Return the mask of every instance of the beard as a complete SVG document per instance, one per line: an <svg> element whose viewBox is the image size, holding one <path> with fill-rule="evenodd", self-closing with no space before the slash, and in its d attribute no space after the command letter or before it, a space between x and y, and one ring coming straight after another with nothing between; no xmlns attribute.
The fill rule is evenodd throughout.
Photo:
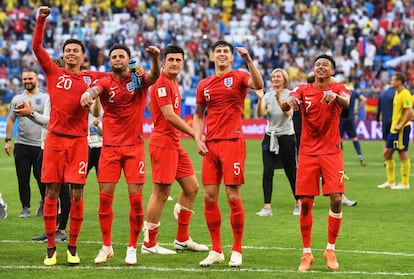
<svg viewBox="0 0 414 279"><path fill-rule="evenodd" d="M124 70L124 67L111 67L112 72L117 74L121 74Z"/></svg>
<svg viewBox="0 0 414 279"><path fill-rule="evenodd" d="M27 91L31 91L36 88L36 84L34 83L24 83L24 87Z"/></svg>

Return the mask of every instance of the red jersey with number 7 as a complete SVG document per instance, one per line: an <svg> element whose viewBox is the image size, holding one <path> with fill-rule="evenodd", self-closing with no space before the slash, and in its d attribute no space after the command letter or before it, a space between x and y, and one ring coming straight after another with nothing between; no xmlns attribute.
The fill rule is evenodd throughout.
<svg viewBox="0 0 414 279"><path fill-rule="evenodd" d="M300 154L313 155L329 154L341 152L341 139L339 131L339 127L340 115L342 111L342 107L335 101L330 104L320 102L325 94L330 93L340 94L345 93L349 95L352 93L341 83L334 83L323 89L318 88L313 84L309 84L301 85L288 95L294 96L300 100L300 108L302 119L302 125L301 144L299 150Z"/></svg>

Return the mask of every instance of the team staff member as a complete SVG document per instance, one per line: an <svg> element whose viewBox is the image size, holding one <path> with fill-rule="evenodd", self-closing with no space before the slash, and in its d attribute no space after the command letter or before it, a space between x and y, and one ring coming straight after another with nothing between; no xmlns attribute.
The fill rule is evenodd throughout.
<svg viewBox="0 0 414 279"><path fill-rule="evenodd" d="M288 73L283 69L277 68L272 71L270 79L272 83L273 90L270 91L263 95L263 91L258 91L262 94L258 94L257 115L259 117L267 113L267 125L265 134L262 143L263 173L262 183L264 196L264 206L261 211L256 213L257 216L272 216L271 200L272 198L274 169L276 168L278 157L281 161L286 175L289 181L292 192L295 199L295 206L293 212L294 215L300 215L300 202L298 198L295 194L296 174L296 161L297 155L294 125L292 120L293 110L287 111L282 111L281 105L287 98L290 91L288 88L289 84L289 78Z"/></svg>
<svg viewBox="0 0 414 279"><path fill-rule="evenodd" d="M146 51L152 58L151 72L146 74L141 66L137 69L136 74L143 77L143 88L134 88L128 66L131 54L127 46L119 44L114 44L109 51L111 74L99 80L81 96L80 102L82 106L87 107L93 104L95 98L99 97L104 112L103 117L103 142L99 164L98 180L100 189L99 220L103 244L95 259L95 264L104 264L108 258L112 258L114 254L111 234L114 215L112 206L116 184L119 180L122 169L128 185L130 208L129 220L130 233L125 260L125 264L132 265L136 263L136 248L139 234L142 229L144 214L142 202L142 193L145 180L145 154L143 128L143 118L149 87L158 79L160 72L159 58L160 50L154 46L147 47Z"/></svg>
<svg viewBox="0 0 414 279"><path fill-rule="evenodd" d="M307 272L314 261L311 249L311 237L313 220L312 211L315 196L320 194L319 183L322 174L322 193L330 198L330 208L328 218L328 243L324 255L329 269L334 270L339 268L335 253L335 245L342 220L342 196L344 192L344 177L343 154L341 147L341 139L338 128L342 109L349 107L350 91L341 83L331 83L331 77L335 71L335 61L331 56L323 54L317 57L314 63L313 71L316 82L299 86L295 91L291 92L289 97L282 107L285 111L300 108L302 116L302 127L301 144L299 151L296 185L296 195L301 198L300 226L303 246L303 254L298 270Z"/></svg>
<svg viewBox="0 0 414 279"><path fill-rule="evenodd" d="M64 69L56 65L42 45L43 41L46 19L52 9L42 5L39 9L39 15L37 20L32 44L32 48L40 66L45 74L51 107L50 118L48 125L48 133L45 143L42 170L42 182L46 184L46 193L44 203L44 214L45 230L48 239L47 254L43 262L45 266L57 265L57 255L55 239L56 222L57 214L56 208L62 183L69 183L71 204L70 213L70 222L68 248L66 253L68 264L80 264L80 259L77 252L77 240L82 226L84 210L83 188L86 181L86 176L88 157L88 145L87 141L88 127L88 111L79 106L79 99L82 94L95 79L105 74L97 72L81 71L81 67L85 54L85 48L81 41L74 39L68 39L63 44L63 59L65 63Z"/></svg>
<svg viewBox="0 0 414 279"><path fill-rule="evenodd" d="M238 54L244 59L250 74L245 71L232 70L232 65L234 61L233 47L229 42L220 40L213 44L211 48L215 69L215 73L199 82L196 91L196 106L193 123L196 144L199 154L203 156L202 169L202 181L204 188L204 212L212 243L212 249L207 257L198 264L204 267L224 261L220 234L221 216L218 204L219 187L223 177L226 188L227 199L230 209L230 216L233 235L233 243L229 266L238 268L242 263L242 241L244 229L244 211L241 198L241 186L244 182L244 171L246 152L245 142L242 132L242 111L248 87L257 90L263 89L264 83L260 73L249 54L247 49L240 47L236 48ZM204 127L205 111L209 111L205 122L207 127ZM203 138L204 131L206 131L205 142Z"/></svg>
<svg viewBox="0 0 414 279"><path fill-rule="evenodd" d="M41 153L41 137L42 129L39 125L34 125L30 119L20 114L20 110L29 103L32 103L33 113L40 114L44 113L45 105L49 98L48 94L38 88L38 79L36 70L28 68L22 70L21 76L24 88L24 92L13 97L11 101L9 113L6 124L6 128L5 151L7 155L11 155L12 144L11 139L16 119L18 119L18 126L17 137L14 148L14 156L16 172L18 180L19 195L22 207L22 211L19 217L26 218L31 215L30 208L31 195L30 182L30 176L32 168L34 176L37 182L40 193L41 199L37 210L36 215L43 216L43 205L45 193L45 186L40 179L40 170L41 166L38 161L39 154Z"/></svg>
<svg viewBox="0 0 414 279"><path fill-rule="evenodd" d="M44 110L42 114L37 113L33 108L31 103L24 103L23 107L19 109L19 115L25 116L32 121L38 125L42 126L42 136L41 151L38 158L39 165L41 166L43 161L43 154L44 144L47 133L47 129L46 127L50 117L50 102L49 97L46 101ZM56 242L62 242L66 241L66 227L69 216L70 206L70 199L69 188L67 184L63 184L60 191L58 209L57 227L55 239ZM47 236L45 232L40 235L36 236L32 238L32 240L39 241L47 241Z"/></svg>
<svg viewBox="0 0 414 279"><path fill-rule="evenodd" d="M164 254L175 254L175 252L158 245L156 238L164 205L169 196L172 184L176 179L182 189L182 191L174 210L178 225L174 246L175 250L208 251L208 246L195 243L189 235L189 224L193 213L192 209L199 187L191 161L187 151L180 145L181 132L194 137L193 129L179 117L181 113L181 98L177 78L184 65L184 51L180 46L170 45L164 49L163 70L160 77L150 90L150 104L154 128L150 138L149 149L151 159L153 190L147 206L147 219L144 223L145 239L141 249L141 253Z"/></svg>

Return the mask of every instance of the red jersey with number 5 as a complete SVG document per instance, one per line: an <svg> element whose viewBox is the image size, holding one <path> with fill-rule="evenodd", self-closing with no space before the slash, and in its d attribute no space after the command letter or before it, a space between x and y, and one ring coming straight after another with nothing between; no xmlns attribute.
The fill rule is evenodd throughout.
<svg viewBox="0 0 414 279"><path fill-rule="evenodd" d="M244 103L248 88L248 82L251 76L248 72L237 70L233 70L221 76L213 75L200 81L196 90L196 103L205 105L207 109L207 114L205 122L206 130L206 141L215 140L228 139L243 138L242 129L242 118Z"/></svg>

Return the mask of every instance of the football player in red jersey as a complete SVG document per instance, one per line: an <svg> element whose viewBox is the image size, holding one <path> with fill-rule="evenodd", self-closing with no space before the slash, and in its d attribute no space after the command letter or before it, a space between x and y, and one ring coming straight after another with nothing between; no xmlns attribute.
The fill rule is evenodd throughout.
<svg viewBox="0 0 414 279"><path fill-rule="evenodd" d="M49 6L41 6L35 28L32 45L33 51L46 77L47 85L51 106L50 119L48 125L48 134L45 141L41 181L46 184L46 191L44 205L44 216L45 230L48 240L47 254L43 265L51 266L57 264L57 256L55 240L56 221L57 215L56 207L63 182L70 184L71 207L70 212L70 235L66 254L68 264L79 264L80 259L77 253L76 244L83 220L84 205L83 194L83 188L86 181L86 175L88 159L88 145L87 141L88 127L88 111L79 106L79 99L94 80L106 74L103 73L86 71L81 71L81 64L84 60L85 48L82 42L76 39L67 39L63 45L63 58L66 67L62 68L56 65L43 46L44 31L47 17L51 10Z"/></svg>
<svg viewBox="0 0 414 279"><path fill-rule="evenodd" d="M204 267L224 261L220 234L221 216L218 204L219 187L223 178L226 191L227 198L230 209L231 223L234 238L229 266L238 268L242 263L242 241L244 229L244 211L241 199L241 186L244 182L244 169L246 153L245 141L242 132L242 111L248 88L256 89L263 89L264 82L247 49L240 47L236 48L237 53L244 59L249 71L233 70L232 65L234 61L233 46L228 42L219 40L211 46L212 56L215 66L215 73L199 82L196 91L196 107L193 122L196 142L199 154L203 156L202 169L202 181L204 189L205 215L206 221L212 242L212 249L207 257L198 264ZM205 139L201 138L206 130ZM208 111L205 121L204 120L206 110Z"/></svg>
<svg viewBox="0 0 414 279"><path fill-rule="evenodd" d="M149 149L151 159L153 190L147 208L147 218L144 224L145 239L141 249L141 253L162 254L175 254L175 252L158 245L156 238L160 224L160 219L164 205L169 195L172 184L176 179L182 189L182 192L174 209L174 215L177 219L178 227L174 247L178 251L186 250L195 251L208 251L208 247L194 242L189 235L189 224L193 213L192 209L199 187L192 163L187 152L182 146L180 142L182 132L194 138L194 131L181 117L181 96L177 78L184 66L184 51L180 46L170 45L163 50L163 70L160 77L150 90L150 104L154 128L150 138Z"/></svg>
<svg viewBox="0 0 414 279"><path fill-rule="evenodd" d="M114 255L111 234L114 215L112 206L116 184L119 180L122 169L128 186L130 209L129 221L130 225L130 235L124 264L131 265L136 264L136 247L139 234L142 229L144 214L142 202L142 193L145 180L145 155L143 126L143 118L149 87L156 81L160 74L159 49L153 45L146 48L147 53L151 56L152 60L151 72L146 73L142 67L138 67L134 73L143 78L143 88L135 88L131 76L128 66L131 54L127 46L120 44L114 44L109 51L111 74L98 80L95 84L84 93L80 99L80 103L84 108L93 104L95 98L99 97L104 112L103 117L103 141L99 164L98 180L100 189L99 219L102 235L103 245L95 259L95 264L102 264Z"/></svg>
<svg viewBox="0 0 414 279"><path fill-rule="evenodd" d="M324 255L329 269L334 270L339 268L335 253L335 245L342 220L342 196L344 192L344 175L343 154L341 146L341 139L338 127L342 110L349 107L350 92L343 83L332 82L331 77L335 72L335 61L331 56L324 54L316 58L313 71L315 78L315 82L302 85L291 92L287 100L283 105L284 109L300 109L302 116L302 131L299 152L296 185L296 195L300 197L302 205L300 216L300 224L303 247L303 254L298 271L308 271L315 260L311 252L312 214L312 209L314 202L314 197L320 194L319 183L322 175L322 194L330 197L330 209L328 217L328 243Z"/></svg>

